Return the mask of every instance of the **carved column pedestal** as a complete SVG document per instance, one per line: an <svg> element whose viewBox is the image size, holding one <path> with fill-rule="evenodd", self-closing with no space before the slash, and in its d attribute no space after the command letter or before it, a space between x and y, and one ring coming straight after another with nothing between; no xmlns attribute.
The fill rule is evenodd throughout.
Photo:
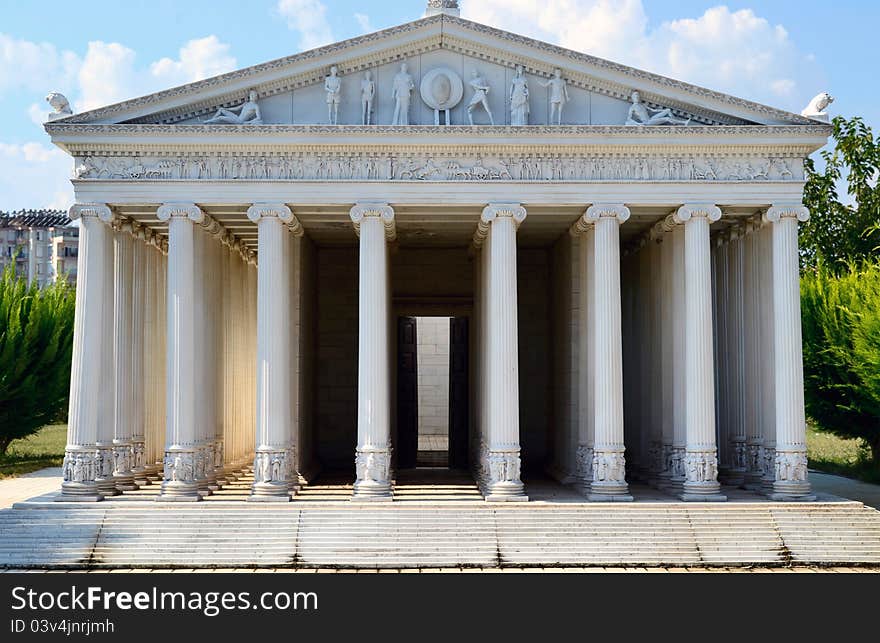
<svg viewBox="0 0 880 643"><path fill-rule="evenodd" d="M584 216L594 222L594 325L593 349L594 353L594 441L592 474L589 501L632 501L625 475L623 408L623 393L619 226L630 217L629 209L620 204L590 206Z"/></svg>
<svg viewBox="0 0 880 643"><path fill-rule="evenodd" d="M387 242L395 239L394 210L386 204L364 204L353 207L350 216L359 236L359 322L358 365L358 440L355 462L357 476L352 501L387 501L392 499L391 476L389 356L389 299Z"/></svg>

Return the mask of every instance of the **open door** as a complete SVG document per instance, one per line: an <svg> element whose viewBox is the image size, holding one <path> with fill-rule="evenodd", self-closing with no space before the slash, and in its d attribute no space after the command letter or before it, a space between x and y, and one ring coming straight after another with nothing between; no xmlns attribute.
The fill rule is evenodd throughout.
<svg viewBox="0 0 880 643"><path fill-rule="evenodd" d="M469 398L468 375L468 317L450 319L450 353L449 376L449 467L457 469L468 469Z"/></svg>
<svg viewBox="0 0 880 643"><path fill-rule="evenodd" d="M398 322L397 407L397 467L403 469L416 467L418 443L418 403L417 380L417 326L415 317L399 317Z"/></svg>

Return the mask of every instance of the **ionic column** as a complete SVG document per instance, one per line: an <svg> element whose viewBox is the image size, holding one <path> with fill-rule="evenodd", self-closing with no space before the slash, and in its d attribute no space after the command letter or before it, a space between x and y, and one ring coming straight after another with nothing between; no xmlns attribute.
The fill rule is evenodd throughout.
<svg viewBox="0 0 880 643"><path fill-rule="evenodd" d="M113 476L117 490L136 490L132 468L132 423L134 419L134 409L132 403L134 382L132 373L133 339L135 335L143 335L133 329L132 291L134 266L133 261L133 226L129 220L119 222L114 234L114 315L113 346L115 387L114 392Z"/></svg>
<svg viewBox="0 0 880 643"><path fill-rule="evenodd" d="M488 455L488 476L485 499L489 501L528 501L521 478L519 419L518 334L516 232L526 217L526 210L520 204L489 204L483 211L473 244L486 254L484 281L487 291L485 315L487 323L484 340L487 344L486 383L488 396L487 431Z"/></svg>
<svg viewBox="0 0 880 643"><path fill-rule="evenodd" d="M206 217L195 204L165 204L158 209L158 220L168 223L169 233L167 280L166 397L166 439L163 482L159 501L200 501L196 476L198 440L197 411L200 382L196 380L195 322L202 314L197 309L195 275L195 224L201 224Z"/></svg>
<svg viewBox="0 0 880 643"><path fill-rule="evenodd" d="M146 484L146 463L145 454L147 410L146 405L147 372L146 367L146 339L150 330L147 324L146 292L147 278L152 269L147 259L146 235L143 226L138 226L134 239L132 259L133 270L132 279L132 312L131 371L132 393L131 408L132 412L131 423L131 469L135 485Z"/></svg>
<svg viewBox="0 0 880 643"><path fill-rule="evenodd" d="M738 486L743 483L746 470L745 379L745 316L744 312L745 246L742 226L738 225L730 230L728 253L728 287L726 348L728 369L728 398L727 405L730 466L725 483Z"/></svg>
<svg viewBox="0 0 880 643"><path fill-rule="evenodd" d="M761 448L761 457L762 475L760 492L766 495L772 494L775 477L776 411L775 370L775 321L773 299L773 278L764 277L772 274L774 259L773 234L772 225L764 214L758 234L759 273L758 280L759 284L760 332L760 378L762 391L761 422L762 443Z"/></svg>
<svg viewBox="0 0 880 643"><path fill-rule="evenodd" d="M772 270L775 372L774 377L776 399L775 412L776 437L775 452L775 476L771 500L814 500L807 477L806 430L804 395L798 244L798 222L808 221L809 211L801 205L777 205L767 210L766 219L772 223L773 266Z"/></svg>
<svg viewBox="0 0 880 643"><path fill-rule="evenodd" d="M594 394L593 352L594 322L594 229L592 220L583 215L572 225L570 232L578 241L579 260L578 265L578 338L578 444L576 454L577 483L583 493L588 493L593 479L593 452L595 415L593 398Z"/></svg>
<svg viewBox="0 0 880 643"><path fill-rule="evenodd" d="M356 479L352 500L390 500L392 496L390 475L391 459L390 426L389 345L389 309L387 241L392 241L396 237L393 208L386 204L364 204L356 204L351 210L350 217L359 236L359 330L358 363L358 443L356 451Z"/></svg>
<svg viewBox="0 0 880 643"><path fill-rule="evenodd" d="M685 501L727 500L720 492L720 486L717 480L717 452L715 426L712 320L712 303L710 241L709 227L711 222L717 221L721 215L720 209L713 205L684 205L676 213L676 220L685 227L685 323L687 338L685 347L686 387L686 425L685 480L681 497Z"/></svg>
<svg viewBox="0 0 880 643"><path fill-rule="evenodd" d="M684 226L680 225L675 214L670 214L664 222L671 229L669 233L670 239L669 257L670 265L670 300L671 343L672 347L670 364L671 378L671 416L673 437L669 464L670 476L667 489L670 493L676 494L681 492L686 479L685 456L687 433L687 389L685 347L687 338L686 319L685 264L685 233Z"/></svg>
<svg viewBox="0 0 880 643"><path fill-rule="evenodd" d="M726 231L716 235L713 248L714 287L713 291L715 303L713 314L713 342L715 349L714 389L715 393L716 442L718 446L718 462L719 476L724 477L730 467L728 461L729 403L730 389L730 357L727 351L729 283L728 260L730 248L730 239Z"/></svg>
<svg viewBox="0 0 880 643"><path fill-rule="evenodd" d="M630 210L622 204L591 205L584 215L594 222L595 237L594 260L594 335L593 339L594 361L594 403L595 409L594 432L593 475L589 498L593 501L631 501L625 476L625 452L624 439L620 267L620 249L619 226L629 218Z"/></svg>
<svg viewBox="0 0 880 643"><path fill-rule="evenodd" d="M113 414L106 393L113 390L112 344L109 340L112 336L113 290L112 277L113 233L108 225L114 217L106 204L77 204L71 207L69 215L72 220L80 220L76 297L69 405L67 443L65 451L60 501L92 502L104 499L98 488L98 480L105 472L103 466L112 464L111 450L107 447L98 448L98 439L109 432L112 439Z"/></svg>
<svg viewBox="0 0 880 643"><path fill-rule="evenodd" d="M750 220L745 227L743 271L744 363L745 398L744 420L746 432L745 457L745 474L742 487L752 490L760 490L763 472L761 451L763 442L762 419L762 398L768 394L761 385L761 365L764 358L761 348L760 327L761 316L760 306L759 223Z"/></svg>
<svg viewBox="0 0 880 643"><path fill-rule="evenodd" d="M257 356L256 409L256 429L257 433L251 501L289 501L293 467L290 461L293 436L290 398L293 394L291 364L292 353L291 334L293 329L289 328L292 276L290 225L302 230L289 208L283 204L255 204L248 209L248 218L258 226Z"/></svg>
<svg viewBox="0 0 880 643"><path fill-rule="evenodd" d="M659 344L660 380L659 395L661 399L660 409L661 435L661 448L660 457L661 467L656 483L659 488L667 488L673 475L673 463L672 459L674 435L673 388L674 384L673 379L674 337L675 329L673 317L674 312L673 301L675 286L672 273L673 263L673 242L671 234L677 226L667 218L656 223L651 234L659 241L659 315L660 319L658 340Z"/></svg>

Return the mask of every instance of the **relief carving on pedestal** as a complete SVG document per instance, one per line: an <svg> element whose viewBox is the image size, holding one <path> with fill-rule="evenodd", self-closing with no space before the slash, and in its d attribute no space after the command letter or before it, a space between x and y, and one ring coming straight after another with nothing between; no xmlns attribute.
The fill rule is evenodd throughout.
<svg viewBox="0 0 880 643"><path fill-rule="evenodd" d="M805 452L787 452L777 451L775 458L775 481L798 482L806 482L807 478L807 456Z"/></svg>
<svg viewBox="0 0 880 643"><path fill-rule="evenodd" d="M625 483L625 457L623 452L615 451L594 451L593 462L593 482L608 482Z"/></svg>
<svg viewBox="0 0 880 643"><path fill-rule="evenodd" d="M520 458L518 452L489 452L488 461L490 484L505 482L520 482Z"/></svg>
<svg viewBox="0 0 880 643"><path fill-rule="evenodd" d="M171 452L165 454L164 461L163 481L168 482L172 482L193 483L195 479L195 454L192 452Z"/></svg>
<svg viewBox="0 0 880 643"><path fill-rule="evenodd" d="M96 479L97 465L97 451L82 452L78 451L74 452L69 451L64 455L63 468L63 481L78 483L94 481Z"/></svg>
<svg viewBox="0 0 880 643"><path fill-rule="evenodd" d="M383 451L358 451L355 459L357 481L369 481L381 483L387 483L389 479L390 469L390 453Z"/></svg>
<svg viewBox="0 0 880 643"><path fill-rule="evenodd" d="M698 452L692 451L686 451L685 456L685 465L686 479L688 483L694 483L717 482L717 457L716 452L702 451Z"/></svg>

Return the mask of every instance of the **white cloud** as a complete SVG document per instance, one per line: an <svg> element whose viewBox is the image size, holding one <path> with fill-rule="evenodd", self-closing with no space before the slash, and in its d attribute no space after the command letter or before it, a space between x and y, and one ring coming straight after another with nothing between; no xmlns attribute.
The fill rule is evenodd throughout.
<svg viewBox="0 0 880 643"><path fill-rule="evenodd" d="M370 16L362 13L355 13L354 17L362 33L371 33L377 30L374 27L371 22Z"/></svg>
<svg viewBox="0 0 880 643"><path fill-rule="evenodd" d="M73 191L69 180L73 163L72 159L64 152L54 147L35 142L21 144L10 144L0 143L0 194L2 198L0 209L7 210L26 208L48 208L67 209L73 202Z"/></svg>
<svg viewBox="0 0 880 643"><path fill-rule="evenodd" d="M814 57L799 50L781 25L773 25L750 9L732 11L723 5L707 9L700 17L676 19L650 29L642 0L557 0L539 5L531 0L482 0L465 4L463 10L464 17L501 28L557 43L565 47L714 89L799 111L810 97L822 89L816 82L822 77Z"/></svg>
<svg viewBox="0 0 880 643"><path fill-rule="evenodd" d="M79 66L79 58L71 51L60 51L51 43L36 43L19 39L0 33L0 93L9 90L25 89L29 91L46 92L55 87L67 87L74 77Z"/></svg>
<svg viewBox="0 0 880 643"><path fill-rule="evenodd" d="M131 97L138 93L140 83L135 68L136 52L119 43L107 43L100 41L93 41L88 43L87 51L78 74L79 97L74 103L75 111L83 111L118 102Z"/></svg>
<svg viewBox="0 0 880 643"><path fill-rule="evenodd" d="M327 8L320 0L278 0L277 10L280 15L285 18L290 29L299 33L300 38L299 45L303 50L315 48L333 42L334 37L326 16Z"/></svg>
<svg viewBox="0 0 880 643"><path fill-rule="evenodd" d="M183 84L222 74L234 70L237 64L236 59L229 54L230 46L220 41L215 34L206 37L189 41L179 51L180 57L178 61L167 57L150 64L150 74L164 86L169 86Z"/></svg>

